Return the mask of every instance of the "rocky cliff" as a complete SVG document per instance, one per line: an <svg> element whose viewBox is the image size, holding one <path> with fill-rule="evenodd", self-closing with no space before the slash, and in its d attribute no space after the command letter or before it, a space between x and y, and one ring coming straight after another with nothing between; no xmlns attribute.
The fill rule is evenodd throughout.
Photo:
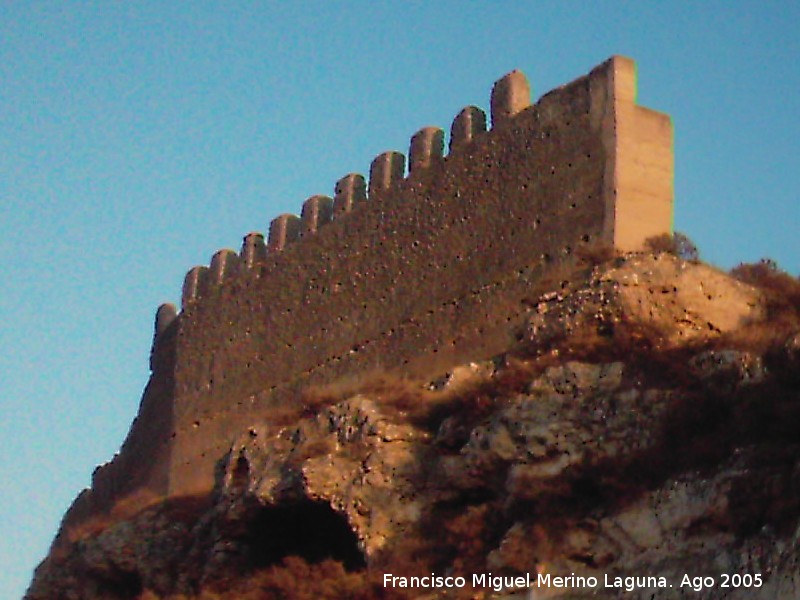
<svg viewBox="0 0 800 600"><path fill-rule="evenodd" d="M301 393L295 402L244 427L219 466L212 496L128 499L77 528L63 530L36 573L26 599L424 598L800 598L800 375L800 283L766 263L737 269L738 278L665 253L608 257L554 274L545 293L532 292L524 320L508 325L508 352L454 368L433 381L414 381L394 372L380 372Z"/></svg>

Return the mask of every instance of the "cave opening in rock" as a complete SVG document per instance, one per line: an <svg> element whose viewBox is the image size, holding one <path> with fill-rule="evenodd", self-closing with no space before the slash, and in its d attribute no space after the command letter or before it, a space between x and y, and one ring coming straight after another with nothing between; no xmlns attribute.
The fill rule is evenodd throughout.
<svg viewBox="0 0 800 600"><path fill-rule="evenodd" d="M97 597L121 600L135 600L139 598L143 592L143 588L142 581L138 573L132 572L114 570L95 580L95 590Z"/></svg>
<svg viewBox="0 0 800 600"><path fill-rule="evenodd" d="M316 563L328 559L340 561L347 570L355 570L365 566L365 559L358 546L358 539L350 527L345 517L336 512L326 502L312 502L308 501L289 506L264 508L258 514L249 527L251 556L255 567L263 567L278 563L286 556L298 556L310 563Z"/></svg>

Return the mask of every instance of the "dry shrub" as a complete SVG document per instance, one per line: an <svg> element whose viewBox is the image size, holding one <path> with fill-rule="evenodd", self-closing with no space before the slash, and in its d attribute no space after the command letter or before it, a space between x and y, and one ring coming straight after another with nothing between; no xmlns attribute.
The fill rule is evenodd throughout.
<svg viewBox="0 0 800 600"><path fill-rule="evenodd" d="M574 331L567 333L549 343L545 353L538 345L530 345L523 340L514 351L519 356L528 358L529 381L547 368L561 366L567 361L576 361L590 363L607 363L617 361L625 362L630 370L646 373L654 383L672 388L685 382L687 372L686 364L689 357L709 346L709 341L704 339L678 346L668 346L663 333L659 328L647 323L639 322L621 321L610 325L599 326L587 324Z"/></svg>
<svg viewBox="0 0 800 600"><path fill-rule="evenodd" d="M510 524L506 518L500 502L495 499L480 500L474 497L463 497L459 499L438 504L427 513L418 528L408 531L381 554L374 562L371 569L380 573L385 572L400 576L424 576L431 573L442 574L448 572L458 575L483 572L486 568L486 558L489 552L496 548ZM467 576L467 586L462 589L450 589L444 597L454 599L475 598L470 578ZM418 589L413 598L421 597Z"/></svg>
<svg viewBox="0 0 800 600"><path fill-rule="evenodd" d="M66 541L70 543L98 535L115 523L128 520L145 510L157 504L164 498L145 488L141 488L127 495L117 499L109 511L96 513L84 521L70 526L66 530Z"/></svg>
<svg viewBox="0 0 800 600"><path fill-rule="evenodd" d="M540 373L537 363L518 356L509 355L504 358L504 363L501 368L497 370L493 377L487 379L480 383L480 389L487 393L499 396L506 396L525 391L533 378Z"/></svg>
<svg viewBox="0 0 800 600"><path fill-rule="evenodd" d="M153 592L149 590L144 590L137 600L160 600L159 596L158 596ZM178 600L177 598L173 598L173 600Z"/></svg>
<svg viewBox="0 0 800 600"><path fill-rule="evenodd" d="M327 385L310 387L302 391L298 401L287 406L283 403L270 412L270 423L277 426L293 425L303 418L313 417L326 407L339 403L358 395L363 395L375 404L384 416L395 422L408 424L435 433L445 417L456 416L461 426L472 426L492 413L511 393L524 391L534 374L528 361L509 358L503 368L495 373L479 373L438 390L432 389L428 383L399 375L395 372L374 370L368 373L340 380ZM325 454L331 450L327 442L323 440L302 450L301 457L306 458Z"/></svg>
<svg viewBox="0 0 800 600"><path fill-rule="evenodd" d="M110 519L113 521L120 521L129 519L137 514L161 501L163 497L145 488L142 488L117 500L112 507L110 511Z"/></svg>
<svg viewBox="0 0 800 600"><path fill-rule="evenodd" d="M335 451L336 447L335 439L331 436L316 438L305 442L299 447L298 451L292 454L291 458L294 463L300 463L309 459L327 455Z"/></svg>
<svg viewBox="0 0 800 600"><path fill-rule="evenodd" d="M210 509L213 505L213 497L209 494L194 494L167 498L157 509L162 514L171 522L193 523L200 519L203 513Z"/></svg>
<svg viewBox="0 0 800 600"><path fill-rule="evenodd" d="M270 405L269 414L269 424L278 428L297 424L301 419L314 417L326 407L342 401L358 393L367 376L357 376L353 377L347 377L330 384L322 386L312 386L301 390L295 401L286 401L274 402Z"/></svg>
<svg viewBox="0 0 800 600"><path fill-rule="evenodd" d="M644 244L646 249L656 254L663 253L674 253L674 241L672 235L666 233L655 236L653 236L645 240Z"/></svg>
<svg viewBox="0 0 800 600"><path fill-rule="evenodd" d="M474 377L460 385L447 387L441 390L431 390L425 383L385 371L374 371L364 375L339 381L327 386L311 388L304 392L302 402L305 407L313 407L315 411L324 406L331 405L357 395L363 395L373 401L386 416L399 422L410 423L428 430L435 430L443 417L457 409L470 414L475 412L486 413L484 405L488 403L487 396L492 386L491 378L481 377Z"/></svg>
<svg viewBox="0 0 800 600"><path fill-rule="evenodd" d="M524 392L536 372L533 362L508 355L504 365L493 373L477 373L463 381L437 390L427 390L413 402L403 405L403 411L400 416L407 422L428 431L436 432L445 418L450 417L457 419L460 427L471 428L503 406L513 394ZM394 401L389 396L389 401L381 406L393 405Z"/></svg>
<svg viewBox="0 0 800 600"><path fill-rule="evenodd" d="M575 255L581 265L596 266L606 263L610 261L618 256L618 252L611 243L603 241L598 241L594 243L579 245L575 250Z"/></svg>
<svg viewBox="0 0 800 600"><path fill-rule="evenodd" d="M275 427L282 427L296 425L301 419L314 417L327 407L340 402L358 394L385 393L392 389L396 390L400 401L404 391L412 393L414 388L420 385L416 383L382 370L376 369L363 373L345 377L328 384L307 387L300 391L295 401L287 401L273 402L269 409L269 424Z"/></svg>
<svg viewBox="0 0 800 600"><path fill-rule="evenodd" d="M558 543L573 524L566 520L548 515L546 522L534 524L528 519L522 518L517 522L524 526L520 531L510 530L504 536L502 543L502 554L507 567L520 573L530 572L532 565L540 565L553 556L557 554Z"/></svg>
<svg viewBox="0 0 800 600"><path fill-rule="evenodd" d="M623 322L616 323L611 328L600 330L596 327L587 327L563 340L560 353L562 361L566 358L588 362L608 362L616 360L627 360L634 359L643 353L649 354L660 349L664 346L664 334L657 328L650 324L642 322Z"/></svg>
<svg viewBox="0 0 800 600"><path fill-rule="evenodd" d="M282 563L257 572L246 578L235 583L226 590L204 590L199 596L199 600L314 600L340 600L345 598L355 600L405 600L411 597L400 590L383 587L382 573L365 571L347 572L339 561L327 560L317 563L309 563L299 557L291 556L284 559Z"/></svg>
<svg viewBox="0 0 800 600"><path fill-rule="evenodd" d="M109 512L98 514L83 522L68 528L66 532L66 539L70 544L91 537L99 535L109 527L117 523L134 520L149 512L163 514L169 521L176 522L192 523L200 518L201 514L211 506L211 499L209 495L193 495L164 498L147 489L141 489L117 500ZM70 551L68 546L64 548L66 554Z"/></svg>
<svg viewBox="0 0 800 600"><path fill-rule="evenodd" d="M731 270L731 275L740 281L758 288L765 294L770 318L785 313L789 313L796 317L800 307L800 280L779 269L775 261L768 259L763 259L757 263L742 263Z"/></svg>
<svg viewBox="0 0 800 600"><path fill-rule="evenodd" d="M448 519L443 523L441 535L445 544L451 548L454 555L452 566L454 573L479 573L486 569L486 558L489 552L497 547L508 524L505 519L501 518L502 508L494 503L487 503L469 506L458 510Z"/></svg>
<svg viewBox="0 0 800 600"><path fill-rule="evenodd" d="M576 282L579 283L585 281L592 268L585 264L578 264L567 261L563 261L555 264L544 271L531 289L531 297L528 301L533 303L535 298L546 292L559 291L566 294Z"/></svg>
<svg viewBox="0 0 800 600"><path fill-rule="evenodd" d="M684 234L679 232L675 232L672 234L663 234L651 237L645 240L645 248L654 254L665 253L671 254L682 260L696 262L700 260L700 254L698 248L690 238Z"/></svg>
<svg viewBox="0 0 800 600"><path fill-rule="evenodd" d="M779 269L776 263L769 259L763 259L757 263L743 263L731 270L731 275L740 281L756 288L762 292L766 306L766 318L748 324L728 337L732 345L759 353L769 354L785 341L786 335L800 330L800 280Z"/></svg>
<svg viewBox="0 0 800 600"><path fill-rule="evenodd" d="M396 538L373 560L370 568L375 572L386 573L391 573L396 576L421 576L440 571L449 564L450 556L449 552L444 551L440 543L439 531L432 533L430 529L415 527L406 531L403 535Z"/></svg>
<svg viewBox="0 0 800 600"><path fill-rule="evenodd" d="M360 392L375 401L383 408L401 415L407 411L412 410L430 398L430 391L426 389L423 383L399 375L392 372L375 372L363 380Z"/></svg>
<svg viewBox="0 0 800 600"><path fill-rule="evenodd" d="M316 414L323 408L360 394L398 411L404 411L414 406L426 398L428 392L420 382L399 375L390 371L378 370L373 370L366 373L344 378L323 386L310 387L303 392L300 401L303 414L310 415Z"/></svg>
<svg viewBox="0 0 800 600"><path fill-rule="evenodd" d="M269 425L277 428L294 425L304 416L304 409L301 404L294 402L281 402L270 405L269 416Z"/></svg>
<svg viewBox="0 0 800 600"><path fill-rule="evenodd" d="M109 527L113 522L107 515L101 513L93 516L82 522L68 527L65 532L65 537L67 544L62 548L58 548L57 556L67 556L71 551L71 544L78 541L97 536Z"/></svg>

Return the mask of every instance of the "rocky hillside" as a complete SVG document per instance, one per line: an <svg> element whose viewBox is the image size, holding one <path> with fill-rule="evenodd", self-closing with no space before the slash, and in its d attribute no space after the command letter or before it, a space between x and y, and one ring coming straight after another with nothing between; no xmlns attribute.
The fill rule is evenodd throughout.
<svg viewBox="0 0 800 600"><path fill-rule="evenodd" d="M531 297L528 317L509 331L509 352L486 361L459 366L435 381L410 381L387 371L307 392L294 404L241 432L219 467L216 491L211 498L134 499L75 531L62 531L28 591L28 600L60 599L485 598L800 598L800 284L768 263L739 267L733 277L703 265L660 254L628 256L559 274L546 294Z"/></svg>

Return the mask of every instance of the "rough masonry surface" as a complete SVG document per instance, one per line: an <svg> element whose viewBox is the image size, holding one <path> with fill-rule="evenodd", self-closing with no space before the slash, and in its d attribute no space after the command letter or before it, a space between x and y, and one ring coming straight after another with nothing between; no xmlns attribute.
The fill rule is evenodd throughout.
<svg viewBox="0 0 800 600"><path fill-rule="evenodd" d="M208 493L213 486L215 466L250 422L269 420L270 411L305 387L376 369L389 369L416 375L436 375L452 365L488 357L507 344L507 324L526 313L531 290L546 273L571 260L580 245L607 244L622 250L639 250L647 238L672 231L672 125L668 116L636 105L635 64L630 59L615 56L582 77L531 102L526 76L516 70L495 83L491 99L491 130L482 109L467 106L453 121L446 157L444 131L426 126L411 138L407 173L405 156L393 151L381 154L371 164L368 180L353 172L336 182L333 198L316 195L304 202L301 216L281 215L272 221L267 239L259 232L246 235L241 251L220 250L207 266L194 267L185 277L181 313L169 304L158 308L150 376L138 414L118 456L95 472L91 489L81 494L65 518L65 527L108 509L118 499L141 489L160 497Z"/></svg>

